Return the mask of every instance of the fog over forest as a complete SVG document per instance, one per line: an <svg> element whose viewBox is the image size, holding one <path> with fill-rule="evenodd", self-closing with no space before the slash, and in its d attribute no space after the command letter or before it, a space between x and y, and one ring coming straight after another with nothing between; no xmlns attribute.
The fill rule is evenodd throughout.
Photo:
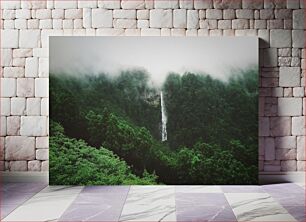
<svg viewBox="0 0 306 222"><path fill-rule="evenodd" d="M173 72L182 74L186 72L206 73L217 79L227 80L233 69L244 69L258 64L258 39L254 37L194 37L187 38L177 37L76 37L50 37L50 73L63 73L77 75L106 73L110 75L117 75L122 71L134 69L139 69L144 70L150 74L153 82L158 85L164 82L169 72Z"/></svg>

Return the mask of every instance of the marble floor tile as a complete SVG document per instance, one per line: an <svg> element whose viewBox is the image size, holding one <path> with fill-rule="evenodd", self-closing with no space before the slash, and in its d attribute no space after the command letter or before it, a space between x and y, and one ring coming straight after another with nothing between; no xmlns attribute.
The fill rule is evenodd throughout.
<svg viewBox="0 0 306 222"><path fill-rule="evenodd" d="M178 185L180 186L175 186L175 189L176 193L222 193L220 186L216 186L198 185Z"/></svg>
<svg viewBox="0 0 306 222"><path fill-rule="evenodd" d="M85 187L82 191L65 212L59 220L60 221L106 221L110 222L114 221L118 221L124 204L129 190L129 186L118 186L114 187L100 186L94 187Z"/></svg>
<svg viewBox="0 0 306 222"><path fill-rule="evenodd" d="M1 207L0 212L1 216L0 218L2 219L6 217L8 215L15 209L19 206L17 205L1 205Z"/></svg>
<svg viewBox="0 0 306 222"><path fill-rule="evenodd" d="M237 221L235 216L225 197L223 193L176 193L176 209L177 221L183 221L181 222L192 221L227 221L232 222Z"/></svg>
<svg viewBox="0 0 306 222"><path fill-rule="evenodd" d="M86 186L82 191L82 193L115 193L120 193L125 194L129 192L130 186Z"/></svg>
<svg viewBox="0 0 306 222"><path fill-rule="evenodd" d="M302 187L297 185L298 184L292 183L282 183L280 184L275 184L267 185L263 185L262 188L265 192L270 193L304 193L305 191Z"/></svg>
<svg viewBox="0 0 306 222"><path fill-rule="evenodd" d="M234 213L239 221L261 221L259 222L266 221L279 221L277 222L284 221L288 222L291 221L296 221L287 211L287 210L274 200L269 194L265 193L224 193L229 203L232 208Z"/></svg>
<svg viewBox="0 0 306 222"><path fill-rule="evenodd" d="M224 193L264 193L264 191L260 186L248 185L225 185L220 187Z"/></svg>
<svg viewBox="0 0 306 222"><path fill-rule="evenodd" d="M165 221L169 222L176 221L175 208L175 191L174 186L131 186L130 190L128 195L120 217L120 221L148 221L152 222L157 221Z"/></svg>
<svg viewBox="0 0 306 222"><path fill-rule="evenodd" d="M6 217L5 217L3 221L53 221L58 219L64 212L77 196L81 191L83 187L59 186L48 186L35 195L30 199L17 208L11 213Z"/></svg>
<svg viewBox="0 0 306 222"><path fill-rule="evenodd" d="M301 206L283 206L296 220L300 222L304 222L306 221L305 214L305 206L299 205Z"/></svg>
<svg viewBox="0 0 306 222"><path fill-rule="evenodd" d="M270 194L273 198L275 200L281 204L281 205L285 206L305 206L305 193L285 193L287 194L281 193L270 193Z"/></svg>
<svg viewBox="0 0 306 222"><path fill-rule="evenodd" d="M47 185L46 183L3 183L5 184L1 184L0 189L1 192L18 193L36 193L40 191L44 188L48 186Z"/></svg>

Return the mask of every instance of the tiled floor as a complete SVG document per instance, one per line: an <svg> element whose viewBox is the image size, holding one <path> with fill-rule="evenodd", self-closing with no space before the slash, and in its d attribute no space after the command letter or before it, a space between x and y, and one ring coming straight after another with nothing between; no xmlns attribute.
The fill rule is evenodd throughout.
<svg viewBox="0 0 306 222"><path fill-rule="evenodd" d="M90 186L84 187L52 186L36 183L8 183L1 186L1 221L109 221L140 221L144 222L163 221L182 221L186 222L193 221L201 222L208 221L227 221L231 222L238 221L288 221L305 221L305 185L292 183L258 186Z"/></svg>

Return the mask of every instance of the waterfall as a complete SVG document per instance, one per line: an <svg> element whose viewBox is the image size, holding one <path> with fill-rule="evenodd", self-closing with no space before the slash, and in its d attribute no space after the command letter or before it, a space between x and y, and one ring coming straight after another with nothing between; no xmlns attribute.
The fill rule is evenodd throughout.
<svg viewBox="0 0 306 222"><path fill-rule="evenodd" d="M163 93L161 90L160 94L161 100L161 112L162 116L161 120L162 124L161 134L162 136L162 141L166 141L167 139L167 117L165 105L164 102Z"/></svg>

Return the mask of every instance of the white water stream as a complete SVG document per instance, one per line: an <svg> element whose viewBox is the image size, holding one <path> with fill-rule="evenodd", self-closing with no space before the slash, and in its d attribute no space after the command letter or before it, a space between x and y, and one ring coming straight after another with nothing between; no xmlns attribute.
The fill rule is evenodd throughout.
<svg viewBox="0 0 306 222"><path fill-rule="evenodd" d="M167 115L165 106L164 101L163 94L162 90L160 94L161 100L161 108L162 120L161 118L162 126L161 132L162 136L162 141L166 141L167 139Z"/></svg>

